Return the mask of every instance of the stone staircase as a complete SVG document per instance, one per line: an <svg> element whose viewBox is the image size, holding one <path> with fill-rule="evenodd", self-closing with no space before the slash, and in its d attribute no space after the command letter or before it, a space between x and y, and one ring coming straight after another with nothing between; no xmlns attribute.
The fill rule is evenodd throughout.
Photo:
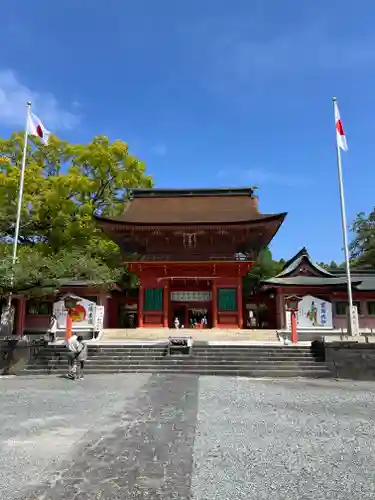
<svg viewBox="0 0 375 500"><path fill-rule="evenodd" d="M187 336L191 336L194 340L203 341L277 341L277 330L272 330L226 329L222 328L208 329L181 329L176 332L176 329L156 328L141 328L137 329L105 329L102 334L101 341L124 340L138 341L151 340L167 340L169 336L174 336L178 335Z"/></svg>
<svg viewBox="0 0 375 500"><path fill-rule="evenodd" d="M308 377L312 378L331 377L331 373L322 358L312 354L310 347L295 346L225 345L210 345L202 343L194 345L192 355L176 354L166 357L166 347L162 345L124 345L113 344L89 346L89 358L86 364L85 374L134 373L184 373L206 375L257 377L268 377L272 378L287 377ZM21 375L62 374L67 374L67 366L66 347L54 345L41 349L34 359L24 369Z"/></svg>

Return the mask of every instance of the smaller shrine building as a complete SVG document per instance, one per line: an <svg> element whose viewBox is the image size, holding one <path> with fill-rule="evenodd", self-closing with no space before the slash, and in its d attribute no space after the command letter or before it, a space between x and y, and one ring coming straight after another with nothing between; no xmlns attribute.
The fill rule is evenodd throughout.
<svg viewBox="0 0 375 500"><path fill-rule="evenodd" d="M263 288L259 295L253 298L253 305L247 297L245 308L250 311L254 304L256 312L261 309L262 299L266 305L268 321L276 328L282 330L290 330L290 315L285 308L285 298L291 295L296 295L302 299L300 303L297 318L297 326L299 330L346 330L347 326L348 301L346 272L344 268L324 269L312 260L306 248L303 248L285 264L283 269L278 275L263 282ZM353 304L357 307L358 313L360 330L364 332L375 330L375 271L367 270L358 270L354 268L351 273Z"/></svg>

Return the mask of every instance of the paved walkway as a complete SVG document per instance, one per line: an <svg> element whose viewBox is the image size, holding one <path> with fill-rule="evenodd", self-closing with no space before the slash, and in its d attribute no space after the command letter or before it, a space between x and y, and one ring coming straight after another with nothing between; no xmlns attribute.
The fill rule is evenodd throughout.
<svg viewBox="0 0 375 500"><path fill-rule="evenodd" d="M132 374L115 376L88 377L82 383L56 378L17 378L0 380L0 488L2 500L57 500L176 499L284 500L346 499L356 497L366 500L375 498L375 385L370 383L293 380L278 381L231 378Z"/></svg>

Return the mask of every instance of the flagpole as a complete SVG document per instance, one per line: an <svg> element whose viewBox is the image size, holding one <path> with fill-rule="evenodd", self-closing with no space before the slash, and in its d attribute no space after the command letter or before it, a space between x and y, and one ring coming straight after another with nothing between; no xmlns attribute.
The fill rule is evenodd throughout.
<svg viewBox="0 0 375 500"><path fill-rule="evenodd" d="M341 153L339 145L336 138L337 165L338 171L338 176L340 196L341 212L342 225L343 239L345 259L347 282L347 290L349 306L349 311L350 325L348 325L348 332L351 335L357 332L353 332L354 319L353 314L353 303L352 290L348 244L347 225L346 212L344 191L342 170ZM334 107L337 100L334 96L333 101Z"/></svg>
<svg viewBox="0 0 375 500"><path fill-rule="evenodd" d="M13 286L14 278L14 267L16 263L20 225L24 184L24 180L26 163L29 128L29 121L31 105L31 101L26 103L26 119L24 136L23 153L22 157L20 177L18 197L17 210L15 229L13 247L12 258L11 283ZM8 328L8 333L12 335L13 319L11 315L12 292L9 292L7 302L5 308L5 322Z"/></svg>
<svg viewBox="0 0 375 500"><path fill-rule="evenodd" d="M15 231L14 237L13 248L12 263L14 267L17 257L18 242L19 236L20 223L22 206L23 193L24 185L24 179L26 163L27 151L28 136L29 128L29 121L31 105L31 102L26 102L26 121L24 137L24 141L22 161L21 168L19 188L18 199L17 211Z"/></svg>

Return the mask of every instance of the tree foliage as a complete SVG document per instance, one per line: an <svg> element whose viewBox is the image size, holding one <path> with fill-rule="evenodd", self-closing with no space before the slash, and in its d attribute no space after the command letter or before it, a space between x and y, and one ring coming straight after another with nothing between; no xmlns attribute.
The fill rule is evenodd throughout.
<svg viewBox="0 0 375 500"><path fill-rule="evenodd" d="M267 247L261 251L259 255L256 263L254 266L244 279L244 289L247 293L251 292L256 293L259 289L261 285L262 281L275 276L282 270L285 261L277 261L273 260L271 251Z"/></svg>
<svg viewBox="0 0 375 500"><path fill-rule="evenodd" d="M121 260L118 247L97 228L93 219L95 213L107 216L117 215L123 211L129 196L129 188L153 186L152 178L146 174L145 165L128 151L128 145L119 139L111 143L107 137L97 136L87 144L71 144L51 135L48 146L42 145L38 138L30 137L28 145L19 244L19 260L14 271L15 275L25 276L30 271L30 276L35 276L44 269L47 281L58 273L65 278L69 265L73 279L78 276L78 268L82 270L81 277L89 270L84 260L101 275L101 266L108 265L108 271L121 267ZM12 243L15 225L23 143L23 133L14 133L9 139L0 139L0 242L6 250ZM9 276L9 259L3 258L0 268L0 274ZM17 282L28 285L28 281L21 278ZM52 260L56 270L52 272Z"/></svg>
<svg viewBox="0 0 375 500"><path fill-rule="evenodd" d="M63 248L85 247L95 254L105 254L111 244L96 227L92 217L94 213L110 216L121 212L127 199L129 187L152 187L152 178L145 174L145 165L128 152L128 145L122 141L118 140L111 143L107 137L97 136L88 144L72 145L55 137L51 138L48 146L42 146L37 138L31 138L28 153L21 223L20 240L22 244L35 245L42 243L48 246L49 251L56 252ZM11 237L14 233L14 225L22 155L22 134L13 134L9 140L0 140L0 234Z"/></svg>
<svg viewBox="0 0 375 500"><path fill-rule="evenodd" d="M120 269L112 269L103 262L89 256L81 251L75 250L71 251L61 250L57 253L48 255L31 248L22 248L16 265L12 267L12 261L9 255L0 259L0 297L5 297L12 293L21 293L27 296L43 295L57 291L64 282L74 280L87 280L91 286L99 286L103 288L109 288L120 276Z"/></svg>
<svg viewBox="0 0 375 500"><path fill-rule="evenodd" d="M353 234L353 238L350 244L350 254L354 265L364 267L370 267L375 268L375 208L367 215L363 212L359 213L353 223L352 222L351 230Z"/></svg>

